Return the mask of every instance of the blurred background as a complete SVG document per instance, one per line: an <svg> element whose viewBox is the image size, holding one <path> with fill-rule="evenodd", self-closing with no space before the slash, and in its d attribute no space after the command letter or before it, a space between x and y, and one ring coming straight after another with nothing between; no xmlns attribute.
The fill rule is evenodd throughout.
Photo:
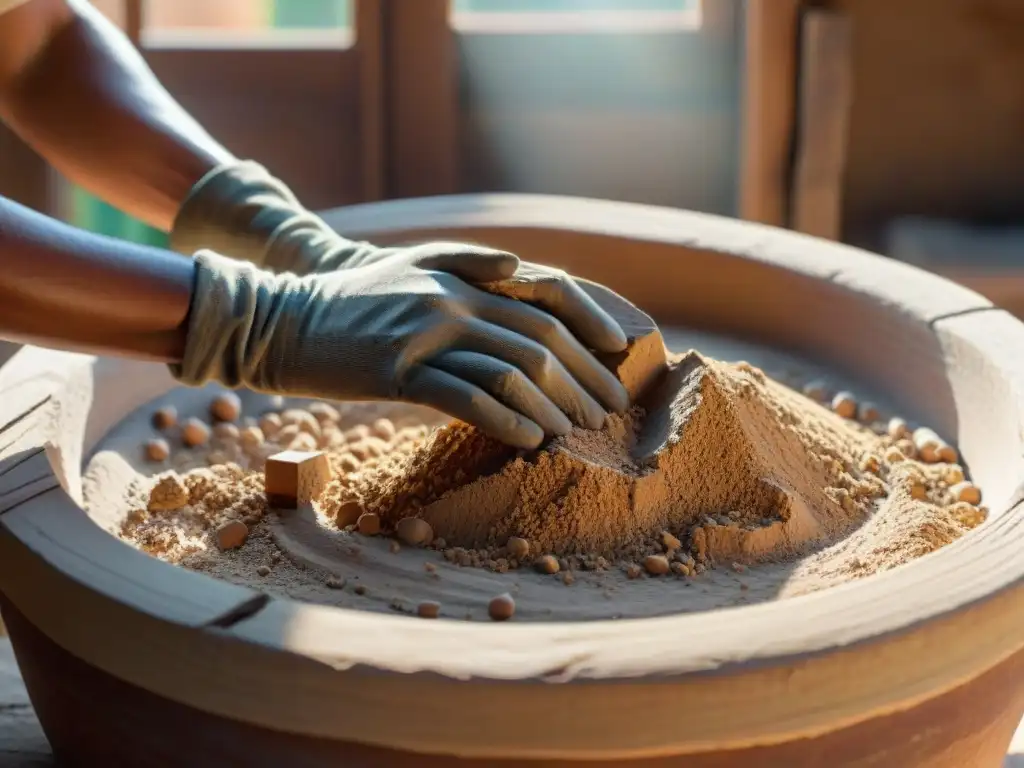
<svg viewBox="0 0 1024 768"><path fill-rule="evenodd" d="M572 0L95 0L95 5L131 36L167 87L234 153L259 159L293 186L307 205L323 208L389 198L476 191L544 192L652 203L750 219L866 247L953 277L1024 314L1024 114L1024 5L1017 0ZM158 244L164 237L67 184L7 133L0 134L0 192L90 229Z"/></svg>

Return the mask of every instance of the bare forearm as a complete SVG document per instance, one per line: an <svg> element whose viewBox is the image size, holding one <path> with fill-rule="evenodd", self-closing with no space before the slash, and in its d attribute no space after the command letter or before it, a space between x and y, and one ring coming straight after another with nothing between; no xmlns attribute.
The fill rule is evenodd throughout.
<svg viewBox="0 0 1024 768"><path fill-rule="evenodd" d="M164 250L145 247L80 231L0 197L0 337L58 348L122 355L173 362L181 359L194 275L192 260Z"/></svg>
<svg viewBox="0 0 1024 768"><path fill-rule="evenodd" d="M163 88L124 35L83 0L35 0L0 17L0 49L11 35L44 37L34 55L26 55L21 67L9 63L6 89L0 81L0 114L19 134L68 177L114 205L161 229L169 229L179 206L194 183L210 169L231 159L231 154L206 133Z"/></svg>

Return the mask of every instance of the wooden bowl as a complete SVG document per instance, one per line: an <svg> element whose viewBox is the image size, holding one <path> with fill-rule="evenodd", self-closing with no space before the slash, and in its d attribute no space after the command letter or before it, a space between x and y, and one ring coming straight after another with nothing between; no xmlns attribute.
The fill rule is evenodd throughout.
<svg viewBox="0 0 1024 768"><path fill-rule="evenodd" d="M338 230L383 243L426 238L481 240L609 285L665 323L705 328L804 353L884 387L898 405L957 443L992 512L988 522L948 547L895 570L813 594L747 607L636 621L491 624L420 620L303 604L262 594L157 561L104 533L81 509L81 462L114 423L134 408L167 390L171 380L154 366L27 348L0 372L0 575L5 617L34 704L58 756L78 765L503 766L613 764L620 766L894 766L998 767L1024 708L1024 520L1017 508L1024 496L1024 326L973 292L906 266L847 247L738 221L666 209L578 199L502 195L453 197L361 206L326 214Z"/></svg>

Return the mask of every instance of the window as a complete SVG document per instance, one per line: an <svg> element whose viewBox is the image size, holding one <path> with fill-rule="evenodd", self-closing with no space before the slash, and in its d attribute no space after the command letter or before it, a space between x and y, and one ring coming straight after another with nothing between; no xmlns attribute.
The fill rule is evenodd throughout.
<svg viewBox="0 0 1024 768"><path fill-rule="evenodd" d="M453 27L461 31L487 32L543 32L604 31L617 33L640 30L694 29L700 26L700 0L452 0Z"/></svg>
<svg viewBox="0 0 1024 768"><path fill-rule="evenodd" d="M352 91L357 85L351 69L335 59L353 45L353 0L93 0L93 4L118 26L133 35L163 83L232 149L243 156L274 157L275 151L260 144L283 146L286 153L291 133L295 144L305 143L308 151L292 153L303 171L320 165L322 189L330 185L326 173L337 172L338 178L353 176L345 168L357 162L343 162L335 145L346 140L345 129L354 132L352 101L359 101ZM64 216L83 228L134 241L162 246L167 236L118 211L77 187L63 194ZM322 191L325 202L342 202L356 193ZM323 150L318 160L303 139L309 138ZM141 23L133 34L128 20L136 13ZM311 91L308 82L322 84L324 92ZM285 116L274 116L275 105L289 111ZM347 139L350 152L358 142L354 136ZM296 52L288 61L282 61L280 53ZM338 121L340 108L349 114ZM338 119L337 132L328 124Z"/></svg>

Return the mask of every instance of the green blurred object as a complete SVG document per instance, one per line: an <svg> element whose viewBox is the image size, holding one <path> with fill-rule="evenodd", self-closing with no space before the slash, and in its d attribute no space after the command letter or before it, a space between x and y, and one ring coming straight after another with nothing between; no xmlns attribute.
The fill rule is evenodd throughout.
<svg viewBox="0 0 1024 768"><path fill-rule="evenodd" d="M167 243L167 234L151 227L138 220L131 217L78 187L73 187L72 192L72 208L71 223L81 228L102 234L142 244L165 247Z"/></svg>
<svg viewBox="0 0 1024 768"><path fill-rule="evenodd" d="M276 0L273 4L272 24L275 28L308 29L326 29L347 27L350 22L350 0Z"/></svg>

